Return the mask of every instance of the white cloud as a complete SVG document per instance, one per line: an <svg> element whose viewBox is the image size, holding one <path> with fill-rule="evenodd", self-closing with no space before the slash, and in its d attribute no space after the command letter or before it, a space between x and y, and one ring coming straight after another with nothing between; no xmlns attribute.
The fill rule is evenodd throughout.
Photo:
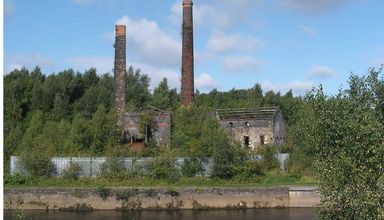
<svg viewBox="0 0 384 220"><path fill-rule="evenodd" d="M262 90L265 92L270 91L285 93L292 89L293 93L296 94L302 94L308 91L314 87L314 83L311 81L300 81L296 80L294 81L289 83L281 84L274 84L268 81L265 81L261 83Z"/></svg>
<svg viewBox="0 0 384 220"><path fill-rule="evenodd" d="M300 25L299 28L300 32L309 36L313 36L312 37L317 35L318 34L318 30L314 28L303 25Z"/></svg>
<svg viewBox="0 0 384 220"><path fill-rule="evenodd" d="M75 71L79 71L81 72L91 68L96 68L98 74L110 73L112 74L113 73L113 69L114 61L112 57L96 56L81 56L77 57L70 57L63 60L64 64L64 68L71 68L75 70Z"/></svg>
<svg viewBox="0 0 384 220"><path fill-rule="evenodd" d="M206 0L194 5L194 22L196 26L207 26L213 28L220 28L218 29L226 28L235 24L241 21L248 19L248 12L253 10L263 2L262 0ZM171 13L170 18L176 25L180 24L182 17L182 0L178 0L174 2L171 8Z"/></svg>
<svg viewBox="0 0 384 220"><path fill-rule="evenodd" d="M204 26L202 25L209 26L220 27L220 28L229 26L232 22L229 16L223 13L221 13L214 7L210 5L205 3L201 3L194 5L193 11L194 23L197 26ZM171 13L170 18L175 24L180 24L181 21L182 23L182 1L177 1L172 5L171 9Z"/></svg>
<svg viewBox="0 0 384 220"><path fill-rule="evenodd" d="M307 74L309 78L317 78L315 77L324 78L328 78L334 76L336 73L336 71L330 67L322 65L314 65L308 70Z"/></svg>
<svg viewBox="0 0 384 220"><path fill-rule="evenodd" d="M217 81L210 75L206 73L202 73L196 78L195 79L195 89L197 89L207 91L216 88L220 87L220 83Z"/></svg>
<svg viewBox="0 0 384 220"><path fill-rule="evenodd" d="M132 66L135 68L139 68L141 69L141 73L146 74L148 75L151 80L150 82L150 86L152 89L158 86L158 85L164 77L168 79L168 84L170 88L175 88L179 89L181 84L181 74L177 72L177 69L167 68L163 68L152 65L147 63L135 62L127 62L127 67Z"/></svg>
<svg viewBox="0 0 384 220"><path fill-rule="evenodd" d="M281 0L283 6L290 9L307 14L319 14L327 12L335 9L351 2L353 1L349 0L299 0Z"/></svg>
<svg viewBox="0 0 384 220"><path fill-rule="evenodd" d="M127 35L127 56L127 61L131 60L135 62L141 62L150 63L153 65L163 67L174 67L179 66L181 58L181 43L169 34L162 30L155 21L151 21L144 19L136 20L132 19L125 15L115 23L126 25Z"/></svg>
<svg viewBox="0 0 384 220"><path fill-rule="evenodd" d="M263 43L257 38L251 35L247 34L223 34L225 33L219 31L215 31L211 36L209 40L207 45L208 49L209 49L215 52L239 51L254 51L254 50L263 46Z"/></svg>
<svg viewBox="0 0 384 220"><path fill-rule="evenodd" d="M4 63L4 69L6 74L15 69L20 69L24 67L28 69L33 69L37 66L39 66L42 70L44 72L52 71L52 68L56 65L54 61L50 58L46 56L40 54L22 55L19 54L15 55L5 56Z"/></svg>
<svg viewBox="0 0 384 220"><path fill-rule="evenodd" d="M257 59L254 57L247 55L243 55L245 56L230 56L223 59L223 66L226 71L236 73L240 73L245 71L249 71L255 73L257 73L263 63L261 60Z"/></svg>

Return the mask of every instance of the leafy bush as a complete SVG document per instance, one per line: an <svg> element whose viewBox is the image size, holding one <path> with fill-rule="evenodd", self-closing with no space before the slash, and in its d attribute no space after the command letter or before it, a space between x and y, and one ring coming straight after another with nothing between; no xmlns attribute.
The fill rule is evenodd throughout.
<svg viewBox="0 0 384 220"><path fill-rule="evenodd" d="M157 195L157 191L156 190L151 188L152 189L145 189L143 190L143 194L148 197L155 197Z"/></svg>
<svg viewBox="0 0 384 220"><path fill-rule="evenodd" d="M169 195L173 197L177 197L180 196L180 192L177 191L173 189L169 189L165 191L165 194Z"/></svg>
<svg viewBox="0 0 384 220"><path fill-rule="evenodd" d="M260 164L258 161L246 161L240 165L236 167L236 173L237 173L235 178L242 180L246 180L264 175L264 173Z"/></svg>
<svg viewBox="0 0 384 220"><path fill-rule="evenodd" d="M81 167L75 162L73 162L71 161L68 168L64 171L63 176L64 179L71 180L78 180L80 171L81 171Z"/></svg>
<svg viewBox="0 0 384 220"><path fill-rule="evenodd" d="M129 198L133 197L139 194L139 190L135 188L131 188L133 189L128 189L121 191L116 192L116 200L120 200L127 201L129 200Z"/></svg>
<svg viewBox="0 0 384 220"><path fill-rule="evenodd" d="M177 164L175 158L174 158L170 156L165 153L164 153L157 157L156 157L151 161L147 164L147 176L152 179L155 180L164 180L171 183L177 182L179 180L180 176L179 170L176 168Z"/></svg>
<svg viewBox="0 0 384 220"><path fill-rule="evenodd" d="M9 174L4 175L4 185L22 185L26 184L31 181L31 178L27 176L22 175L17 173L18 174L13 175L9 175Z"/></svg>
<svg viewBox="0 0 384 220"><path fill-rule="evenodd" d="M216 149L215 150L213 156L214 161L213 168L212 176L224 179L229 179L233 178L236 174L236 166L237 166L242 163L245 159L245 153L242 148L238 145L230 144L228 142L224 142L222 146Z"/></svg>
<svg viewBox="0 0 384 220"><path fill-rule="evenodd" d="M103 178L112 179L122 179L126 177L126 167L125 169L123 158L117 157L111 157L113 158L109 158L101 165L100 170L99 176Z"/></svg>
<svg viewBox="0 0 384 220"><path fill-rule="evenodd" d="M97 194L104 200L102 201L106 201L106 199L110 196L111 192L111 189L103 187L103 186L99 187L98 186L96 193L97 191Z"/></svg>
<svg viewBox="0 0 384 220"><path fill-rule="evenodd" d="M38 150L34 150L32 151L23 153L20 157L20 162L24 169L33 177L50 177L54 174L55 168L55 166L50 157L44 152Z"/></svg>
<svg viewBox="0 0 384 220"><path fill-rule="evenodd" d="M184 176L191 177L198 175L203 175L205 171L205 168L204 168L202 159L200 159L196 157L192 157L190 158L186 158L184 161L184 163L181 168L182 173Z"/></svg>
<svg viewBox="0 0 384 220"><path fill-rule="evenodd" d="M277 149L275 146L271 145L263 145L265 146L261 146L258 148L258 152L261 156L262 157L261 162L261 166L264 171L268 171L277 168L279 168L279 163L277 157L276 159Z"/></svg>

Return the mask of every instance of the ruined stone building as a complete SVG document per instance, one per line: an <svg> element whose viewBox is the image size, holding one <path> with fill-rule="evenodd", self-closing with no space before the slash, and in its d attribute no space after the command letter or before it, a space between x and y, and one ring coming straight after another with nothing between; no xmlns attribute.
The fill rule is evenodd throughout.
<svg viewBox="0 0 384 220"><path fill-rule="evenodd" d="M171 125L171 118L172 114L169 112L154 108L149 108L137 111L128 112L124 114L125 123L124 128L125 134L125 138L129 141L131 150L137 151L143 148L153 137L159 147L166 147L170 145Z"/></svg>
<svg viewBox="0 0 384 220"><path fill-rule="evenodd" d="M279 108L260 108L256 109L242 108L237 109L220 109L216 110L216 118L218 119L220 126L224 129L231 139L241 142L243 146L248 147L256 150L258 146L268 144L275 144L279 145L283 144L285 135L283 117Z"/></svg>

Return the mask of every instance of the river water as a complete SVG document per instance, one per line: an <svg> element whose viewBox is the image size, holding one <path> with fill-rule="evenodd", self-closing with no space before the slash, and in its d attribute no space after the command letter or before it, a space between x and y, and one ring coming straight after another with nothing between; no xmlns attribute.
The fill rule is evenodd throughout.
<svg viewBox="0 0 384 220"><path fill-rule="evenodd" d="M4 219L11 220L21 219L15 216L17 215L24 215L26 220L32 219L35 220L196 220L200 219L213 220L292 220L305 220L316 219L315 209L311 208L287 208L285 209L258 209L236 210L191 210L169 211L102 211L80 212L56 211L28 210L20 211L8 210L4 210Z"/></svg>

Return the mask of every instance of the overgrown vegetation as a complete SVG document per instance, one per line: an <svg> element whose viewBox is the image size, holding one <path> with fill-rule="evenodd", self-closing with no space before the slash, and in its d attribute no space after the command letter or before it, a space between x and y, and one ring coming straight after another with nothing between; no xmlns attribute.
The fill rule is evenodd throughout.
<svg viewBox="0 0 384 220"><path fill-rule="evenodd" d="M69 180L77 180L79 177L81 171L81 167L75 162L73 162L71 161L67 169L65 170L63 174L63 178Z"/></svg>
<svg viewBox="0 0 384 220"><path fill-rule="evenodd" d="M104 200L102 201L106 201L111 194L111 189L107 188L103 186L99 186L101 187L98 187L96 191L99 196Z"/></svg>
<svg viewBox="0 0 384 220"><path fill-rule="evenodd" d="M20 163L23 169L28 172L29 175L33 177L50 177L54 174L55 168L55 166L48 155L43 152L39 151L35 151L33 152L24 152L20 157Z"/></svg>
<svg viewBox="0 0 384 220"><path fill-rule="evenodd" d="M320 216L325 219L384 219L384 190L379 183L384 176L384 111L383 107L384 99L384 80L378 71L371 69L368 75L361 77L352 75L349 80L349 88L333 96L326 96L323 92L321 87L307 96L312 113L311 117L302 123L307 135L300 141L307 150L310 146L313 152L312 156L315 160L314 166L316 176L319 181L319 191L323 197L319 208Z"/></svg>
<svg viewBox="0 0 384 220"><path fill-rule="evenodd" d="M303 97L294 97L291 90L284 95L271 91L263 92L259 83L249 89L235 89L225 92L221 92L215 89L204 95L197 91L192 105L182 108L179 103L180 98L175 88L170 90L166 78L151 93L149 87L149 77L132 67L127 70L126 79L127 110L135 108L142 108L150 105L173 112L171 142L170 149L160 149L153 140L144 151L137 153L130 153L125 145L119 143L116 135L115 114L112 107L113 99L113 79L111 75L97 75L95 68L82 73L76 73L71 69L55 74L45 75L37 68L31 71L25 69L15 70L4 76L4 167L7 172L10 155L20 156L22 165L30 175L24 179L20 176L5 176L5 185L57 185L61 184L95 186L105 185L150 186L173 186L252 185L261 185L315 183L311 176L316 175L323 198L320 208L321 217L325 219L377 219L384 218L384 165L384 81L381 70L371 69L367 75L360 77L352 75L349 81L349 87L333 96L326 96L320 87L311 91ZM249 160L256 155L239 144L229 140L211 113L216 108L254 108L276 106L282 110L286 126L287 135L286 144L278 149L273 146L260 146L258 152L261 156L260 160ZM96 156L107 155L111 158L103 165L99 179L76 178L77 171L74 166L67 171L67 178L49 178L53 173L53 165L49 157L54 156ZM127 169L120 158L125 156L144 157L155 157L146 167L134 167ZM279 151L291 153L286 173L279 173L275 155ZM207 157L213 158L213 178L190 177L204 173L203 164ZM139 128L144 129L151 123L151 115L144 115ZM179 171L175 156L189 157Z"/></svg>
<svg viewBox="0 0 384 220"><path fill-rule="evenodd" d="M169 154L169 151L168 153L164 153L159 156L148 162L146 169L146 175L150 178L154 180L161 179L159 180L164 180L170 183L177 182L181 176L181 175L178 168L177 167L176 159Z"/></svg>
<svg viewBox="0 0 384 220"><path fill-rule="evenodd" d="M184 164L182 165L181 169L183 176L189 177L193 177L199 175L203 175L205 171L204 164L204 159L199 158L195 157L190 157L192 158L187 158L184 160Z"/></svg>

